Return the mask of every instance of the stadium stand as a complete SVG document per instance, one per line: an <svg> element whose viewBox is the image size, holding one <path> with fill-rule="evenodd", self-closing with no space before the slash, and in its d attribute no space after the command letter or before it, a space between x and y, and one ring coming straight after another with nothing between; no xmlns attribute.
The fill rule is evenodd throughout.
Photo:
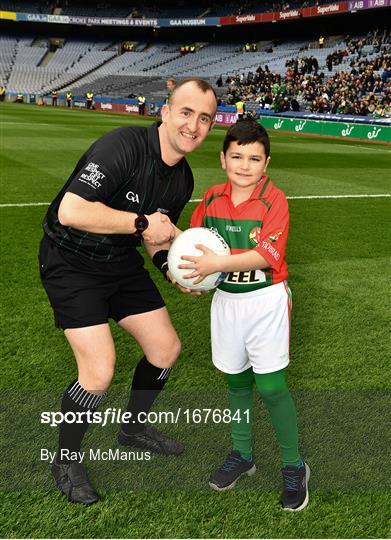
<svg viewBox="0 0 391 540"><path fill-rule="evenodd" d="M299 40L258 41L246 52L243 41L216 40L193 43L196 51L192 54L181 54L182 42L157 40L156 36L148 41L132 41L133 51L125 51L122 42L64 38L54 53L49 40L2 35L0 39L0 82L11 93L21 92L44 95L55 89L61 92L71 91L75 95L83 95L88 91L93 91L95 96L129 98L142 92L148 99L163 100L166 96L166 79L172 77L179 79L195 75L205 78L214 84L218 79L217 92L222 103L233 104L239 97L245 100L249 108L270 108L276 111L287 110L293 107L318 112L349 112L353 114L373 113L377 105L384 105L384 113L388 115L390 94L390 41L388 32L372 30L365 35L345 36L325 36L324 47L319 47L318 36ZM329 0L285 1L264 2L260 0L228 1L218 0L212 3L205 0L199 0L196 5L190 5L183 0L165 2L164 6L155 1L145 0L142 6L119 1L114 3L109 0L89 0L81 4L75 0L38 1L0 0L0 9L36 13L54 13L64 15L110 17L147 17L192 18L287 10L329 3Z"/></svg>
<svg viewBox="0 0 391 540"><path fill-rule="evenodd" d="M258 68L255 73L249 72L246 77L243 73L233 73L226 78L227 90L226 98L228 103L235 103L239 97L245 100L250 108L272 109L276 112L284 112L301 109L321 113L385 116L390 116L390 92L391 62L389 36L387 32L380 34L369 32L365 38L358 36L354 38L348 37L340 41L336 40L335 46L315 51L309 50L296 52L283 65L280 58L277 63L268 65L267 69ZM327 63L329 71L324 70Z"/></svg>
<svg viewBox="0 0 391 540"><path fill-rule="evenodd" d="M77 85L68 85L64 90L72 89L75 94L83 86L82 94L85 88L93 88L96 95L104 95L107 91L107 84L113 92L120 96L124 97L130 93L128 82L137 75L144 75L144 80L149 79L145 75L140 67L151 61L151 58L160 58L163 53L158 44L140 52L125 52L121 55L114 58L106 64L80 80ZM126 78L126 81L121 81L122 76Z"/></svg>
<svg viewBox="0 0 391 540"><path fill-rule="evenodd" d="M7 86L8 92L17 92L21 90L27 93L45 94L54 88L59 89L65 85L100 66L115 56L117 52L104 50L112 42L102 42L96 43L87 41L67 40L62 48L58 48L46 66L39 65L48 52L47 45L43 47L37 47L32 44L30 39L21 38L16 41L6 37L2 37L1 45L3 41L8 44L3 57L3 46L0 58L1 69L4 74L3 84Z"/></svg>
<svg viewBox="0 0 391 540"><path fill-rule="evenodd" d="M8 11L30 13L51 13L52 11L48 3L44 2L32 2L20 0L1 0L0 5L0 9L3 11Z"/></svg>
<svg viewBox="0 0 391 540"><path fill-rule="evenodd" d="M17 52L18 39L14 37L2 35L0 38L0 84L7 87L8 81L14 64L14 60Z"/></svg>
<svg viewBox="0 0 391 540"><path fill-rule="evenodd" d="M215 83L218 76L223 81L217 93L224 103L233 104L239 96L245 99L249 108L270 108L277 111L290 109L294 98L298 107L316 112L348 112L352 114L374 113L377 105L384 104L384 115L389 113L390 74L389 35L369 32L367 36L356 36L344 38L340 36L329 37L321 50L315 42L295 41L281 43L259 42L257 52L244 52L242 43L232 42L199 44L195 54L180 55L180 42L157 42L150 46L140 42L135 51L119 54L120 43L110 48L111 42L92 42L85 40L68 40L52 56L46 64L42 61L48 52L47 43L29 38L1 37L0 71L2 82L9 92L37 93L43 95L55 88L64 92L70 90L76 95L83 95L92 89L95 96L132 97L141 92L157 101L166 97L165 80L169 77L184 78L195 73Z"/></svg>

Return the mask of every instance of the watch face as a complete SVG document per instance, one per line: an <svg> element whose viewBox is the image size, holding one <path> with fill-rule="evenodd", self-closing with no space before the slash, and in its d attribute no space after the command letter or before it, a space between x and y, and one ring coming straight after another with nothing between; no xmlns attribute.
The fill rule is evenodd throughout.
<svg viewBox="0 0 391 540"><path fill-rule="evenodd" d="M148 221L146 217L144 216L138 216L135 221L135 225L136 229L140 232L143 232L148 226Z"/></svg>
<svg viewBox="0 0 391 540"><path fill-rule="evenodd" d="M139 218L137 224L138 228L142 229L146 226L147 222L145 218Z"/></svg>

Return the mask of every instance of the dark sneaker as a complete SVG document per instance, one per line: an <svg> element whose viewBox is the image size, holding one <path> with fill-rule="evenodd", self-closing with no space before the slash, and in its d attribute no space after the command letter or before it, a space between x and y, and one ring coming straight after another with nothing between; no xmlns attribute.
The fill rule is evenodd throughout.
<svg viewBox="0 0 391 540"><path fill-rule="evenodd" d="M222 466L211 475L209 482L211 488L217 491L223 491L231 489L235 487L237 481L244 475L251 476L256 472L256 467L253 459L247 460L242 457L239 451L235 450L231 450Z"/></svg>
<svg viewBox="0 0 391 540"><path fill-rule="evenodd" d="M92 504L98 501L99 499L98 495L89 481L85 467L80 463L75 462L69 463L59 464L54 461L51 470L57 486L62 493L67 496L68 500L72 502L88 505Z"/></svg>
<svg viewBox="0 0 391 540"><path fill-rule="evenodd" d="M284 510L293 511L301 511L306 507L309 501L309 497L308 484L310 476L310 468L305 462L301 467L287 466L282 469L283 480L284 484L283 493L281 499L281 505Z"/></svg>
<svg viewBox="0 0 391 540"><path fill-rule="evenodd" d="M134 434L129 435L121 431L118 436L118 442L122 445L133 448L141 448L156 453L166 455L180 455L184 450L184 444L169 438L163 434L158 432L154 428L147 426L144 431Z"/></svg>

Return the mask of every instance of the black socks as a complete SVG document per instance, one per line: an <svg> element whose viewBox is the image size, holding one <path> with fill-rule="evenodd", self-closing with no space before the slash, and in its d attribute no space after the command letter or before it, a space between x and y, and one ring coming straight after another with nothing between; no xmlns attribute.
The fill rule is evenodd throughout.
<svg viewBox="0 0 391 540"><path fill-rule="evenodd" d="M152 365L144 356L139 362L136 368L133 379L130 397L126 411L133 413L128 423L122 423L122 431L129 435L143 431L145 428L146 417L157 397L163 388L170 374L171 368L158 368Z"/></svg>
<svg viewBox="0 0 391 540"><path fill-rule="evenodd" d="M56 463L67 463L80 460L81 444L90 423L86 413L95 411L105 395L94 394L86 390L75 379L63 394L61 406L61 412L66 416L60 426L59 435L59 446ZM144 356L137 365L132 382L132 387L127 409L132 415L128 423L122 423L122 430L125 434L129 435L143 431L145 427L146 417L157 397L163 388L169 376L171 368L156 368Z"/></svg>
<svg viewBox="0 0 391 540"><path fill-rule="evenodd" d="M89 411L94 412L105 395L93 394L85 390L76 379L67 389L63 395L61 406L61 412L66 415L64 421L60 424L59 439L59 449L57 455L57 463L66 463L79 460L77 453L80 452L82 440L87 430L89 424L86 413Z"/></svg>

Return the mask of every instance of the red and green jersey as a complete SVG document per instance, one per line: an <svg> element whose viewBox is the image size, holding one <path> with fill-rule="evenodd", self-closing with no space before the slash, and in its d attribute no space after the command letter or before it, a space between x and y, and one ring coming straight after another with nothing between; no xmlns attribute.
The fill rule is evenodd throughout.
<svg viewBox="0 0 391 540"><path fill-rule="evenodd" d="M264 176L254 190L249 199L234 207L231 198L231 186L230 182L212 187L205 194L202 201L195 210L191 219L191 227L207 227L215 230L223 237L230 247L232 254L239 254L254 248L259 254L270 263L270 268L240 272L230 272L218 288L228 292L247 292L266 287L280 282L288 278L288 269L285 259L285 255L289 226L289 213L288 204L284 193L273 185L269 178Z"/></svg>

